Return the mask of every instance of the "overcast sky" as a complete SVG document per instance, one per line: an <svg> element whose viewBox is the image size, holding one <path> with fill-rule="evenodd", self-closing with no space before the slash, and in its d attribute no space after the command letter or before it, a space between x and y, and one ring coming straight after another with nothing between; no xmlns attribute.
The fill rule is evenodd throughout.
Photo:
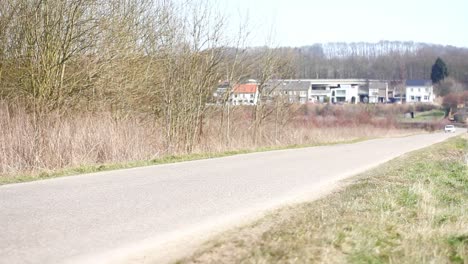
<svg viewBox="0 0 468 264"><path fill-rule="evenodd" d="M218 0L219 8L228 16L229 26L235 29L248 14L250 29L254 37L251 38L251 45L257 46L265 44L265 40L270 32L274 32L275 45L288 46L303 46L315 43L336 42L376 42L382 40L392 40L422 42L463 47L468 47L468 0L326 0Z"/></svg>

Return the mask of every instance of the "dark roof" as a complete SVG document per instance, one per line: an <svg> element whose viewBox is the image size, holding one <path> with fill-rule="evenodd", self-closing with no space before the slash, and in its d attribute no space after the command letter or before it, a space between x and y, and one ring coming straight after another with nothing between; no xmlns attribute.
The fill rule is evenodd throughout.
<svg viewBox="0 0 468 264"><path fill-rule="evenodd" d="M369 84L369 88L372 89L380 89L378 90L382 89L385 90L387 87L387 83L383 82L370 82Z"/></svg>
<svg viewBox="0 0 468 264"><path fill-rule="evenodd" d="M308 81L270 81L272 82L268 82L265 86L265 90L272 91L307 91L310 87L311 83Z"/></svg>
<svg viewBox="0 0 468 264"><path fill-rule="evenodd" d="M311 85L310 82L304 81L294 81L292 82L285 82L277 87L277 89L285 91L307 91Z"/></svg>
<svg viewBox="0 0 468 264"><path fill-rule="evenodd" d="M407 80L406 82L406 86L430 86L432 85L432 81L430 80Z"/></svg>

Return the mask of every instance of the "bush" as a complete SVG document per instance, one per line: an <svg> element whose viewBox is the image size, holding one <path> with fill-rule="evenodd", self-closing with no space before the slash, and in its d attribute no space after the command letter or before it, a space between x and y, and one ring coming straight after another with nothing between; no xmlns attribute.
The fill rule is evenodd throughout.
<svg viewBox="0 0 468 264"><path fill-rule="evenodd" d="M430 111L436 109L440 108L439 107L435 105L431 104L417 104L415 105L415 109L417 112L421 112Z"/></svg>

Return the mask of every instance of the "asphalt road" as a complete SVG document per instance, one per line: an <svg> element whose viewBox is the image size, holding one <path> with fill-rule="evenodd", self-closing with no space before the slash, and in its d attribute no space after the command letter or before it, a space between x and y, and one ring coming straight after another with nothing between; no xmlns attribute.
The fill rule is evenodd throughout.
<svg viewBox="0 0 468 264"><path fill-rule="evenodd" d="M435 133L399 138L378 139L352 144L257 153L220 158L106 172L19 184L0 186L0 263L101 263L132 262L136 263L167 260L187 250L199 240L242 220L289 202L319 194L340 180L368 169L410 151L425 147L467 131L459 129L456 134Z"/></svg>

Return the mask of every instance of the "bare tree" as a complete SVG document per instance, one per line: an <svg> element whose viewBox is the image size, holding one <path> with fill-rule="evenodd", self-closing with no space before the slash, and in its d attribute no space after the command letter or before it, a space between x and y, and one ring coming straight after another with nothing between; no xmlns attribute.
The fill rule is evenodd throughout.
<svg viewBox="0 0 468 264"><path fill-rule="evenodd" d="M274 49L266 48L256 59L257 64L256 65L257 72L255 73L258 83L258 91L259 97L253 111L253 131L252 135L254 144L256 145L262 133L262 124L266 117L270 115L273 111L272 109L268 109L267 101L276 88L275 86L267 88L270 81L276 79L283 79L292 76L291 56L284 56L279 49Z"/></svg>
<svg viewBox="0 0 468 264"><path fill-rule="evenodd" d="M191 152L203 131L203 118L205 113L207 101L220 78L218 67L220 63L222 51L221 46L221 35L223 27L222 18L216 15L207 3L199 3L195 5L185 5L185 10L178 6L171 6L171 14L182 14L178 16L168 16L164 26L163 35L155 36L157 46L154 50L155 64L158 70L158 82L153 82L154 88L153 96L160 98L160 104L153 109L161 115L164 126L167 150L171 152L180 150L186 152Z"/></svg>
<svg viewBox="0 0 468 264"><path fill-rule="evenodd" d="M240 21L245 21L239 25L237 34L227 41L230 43L234 43L234 45L224 48L223 59L220 67L222 80L227 84L226 90L220 101L221 105L220 132L225 135L225 141L227 146L230 146L231 142L231 116L233 109L230 101L233 89L243 81L249 74L252 69L248 59L249 59L247 48L247 42L250 35L248 28L248 17L244 18L241 18ZM225 121L227 125L223 125Z"/></svg>

